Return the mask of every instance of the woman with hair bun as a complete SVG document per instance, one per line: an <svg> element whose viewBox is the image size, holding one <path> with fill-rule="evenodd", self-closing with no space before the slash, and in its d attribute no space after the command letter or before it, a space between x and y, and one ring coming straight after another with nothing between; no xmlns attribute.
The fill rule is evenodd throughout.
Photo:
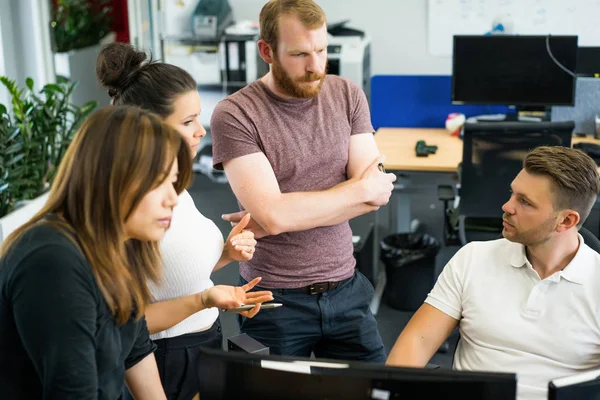
<svg viewBox="0 0 600 400"><path fill-rule="evenodd" d="M160 285L149 282L153 303L148 305L145 314L151 337L158 346L156 357L160 376L169 399L192 399L197 392L195 361L198 347L222 348L222 336L218 308L229 309L243 304L257 304L252 310L239 313L245 316L252 317L260 310L260 303L273 299L271 291L247 292L261 281L256 279L241 287L219 285L215 287L210 279L211 273L234 261L249 261L253 256L256 243L252 232L244 229L250 219L249 215L232 230L225 242L217 226L199 212L188 192L184 190L179 196L179 202L173 213L171 227L161 242L164 265L164 278ZM190 160L194 157L201 139L207 134L199 119L201 109L200 98L195 80L185 70L170 64L153 61L129 44L111 43L102 49L97 59L96 72L99 81L112 97L112 103L118 105L134 105L157 114L178 131L188 144Z"/></svg>

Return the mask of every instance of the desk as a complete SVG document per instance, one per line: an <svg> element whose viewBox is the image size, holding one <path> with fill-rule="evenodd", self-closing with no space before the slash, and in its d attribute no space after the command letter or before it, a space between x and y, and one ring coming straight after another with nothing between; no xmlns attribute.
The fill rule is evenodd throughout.
<svg viewBox="0 0 600 400"><path fill-rule="evenodd" d="M444 129L418 128L381 128L376 131L375 140L379 150L386 157L385 166L386 170L399 172L406 171L455 173L462 158L462 139L452 136ZM396 193L391 202L396 211L395 224L389 227L396 232L411 232L411 218L410 195L407 190L408 182L399 179L394 185ZM425 140L428 145L438 145L438 152L427 157L417 157L415 150L417 140Z"/></svg>
<svg viewBox="0 0 600 400"><path fill-rule="evenodd" d="M380 152L386 156L385 168L390 171L446 172L455 173L459 164L462 160L462 154L463 148L462 139L452 136L444 129L416 128L379 128L375 134L375 140ZM407 185L399 183L394 186L398 191L395 199L397 212L395 228L397 232L410 232L410 199L405 190ZM417 157L415 150L417 140L425 140L428 145L438 145L438 150L435 154L424 157ZM573 137L572 143L586 142L600 144L600 140L590 137Z"/></svg>
<svg viewBox="0 0 600 400"><path fill-rule="evenodd" d="M376 131L375 140L380 152L386 156L385 168L394 171L417 171L440 172L456 172L458 165L462 159L462 140L457 137L450 136L448 132L444 129L398 128L381 128ZM417 157L415 150L417 140L425 140L428 145L438 145L437 153L426 157Z"/></svg>

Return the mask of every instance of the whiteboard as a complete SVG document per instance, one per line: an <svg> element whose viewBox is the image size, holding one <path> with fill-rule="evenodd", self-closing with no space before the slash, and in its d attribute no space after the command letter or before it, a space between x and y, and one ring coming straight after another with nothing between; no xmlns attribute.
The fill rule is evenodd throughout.
<svg viewBox="0 0 600 400"><path fill-rule="evenodd" d="M494 20L499 17L512 25L512 34L531 35L559 34L578 35L578 46L600 46L600 0L428 0L428 47L431 54L441 56L448 56L452 54L453 36L462 34L475 35L481 35L491 31Z"/></svg>

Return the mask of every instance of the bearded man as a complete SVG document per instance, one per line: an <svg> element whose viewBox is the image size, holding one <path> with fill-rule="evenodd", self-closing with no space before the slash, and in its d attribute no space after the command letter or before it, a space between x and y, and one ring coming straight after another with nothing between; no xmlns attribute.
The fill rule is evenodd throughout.
<svg viewBox="0 0 600 400"><path fill-rule="evenodd" d="M211 117L211 134L213 138L213 161L215 168L224 170L242 211L223 217L235 225L247 211L253 216L248 228L253 230L258 242L253 260L240 264L241 283L262 276L261 287L271 290L276 302L283 302L283 307L260 313L252 319L240 318L240 329L269 347L273 354L320 357L383 363L386 358L384 346L369 306L373 293L373 286L355 267L351 229L347 220L375 210L388 203L396 176L382 172L378 166L383 160L374 140L368 105L364 92L349 80L333 75L326 75L328 38L325 13L313 0L271 0L262 8L259 19L260 27L259 54L270 66L270 72L219 103Z"/></svg>

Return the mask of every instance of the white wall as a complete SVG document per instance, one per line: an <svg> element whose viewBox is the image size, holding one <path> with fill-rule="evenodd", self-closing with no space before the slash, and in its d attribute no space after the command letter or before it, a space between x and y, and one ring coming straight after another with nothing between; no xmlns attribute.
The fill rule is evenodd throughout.
<svg viewBox="0 0 600 400"><path fill-rule="evenodd" d="M0 0L0 38L3 44L3 58L4 74L10 77L16 77L17 71L17 66L21 61L21 56L15 49L15 41L20 39L19 33L13 26L13 21L15 18L16 14L13 9L14 7L10 0Z"/></svg>
<svg viewBox="0 0 600 400"><path fill-rule="evenodd" d="M0 17L0 76L6 76L6 71L4 59L3 40L2 24L2 20ZM0 87L0 104L7 105L9 100L8 93L4 87ZM0 7L4 4L0 3ZM3 1L5 0L0 0L0 2Z"/></svg>
<svg viewBox="0 0 600 400"><path fill-rule="evenodd" d="M20 0L19 2L11 0L0 0L0 37L2 41L3 51L4 72L11 79L15 79L20 86L24 87L26 77L32 77L38 90L45 84L55 80L54 68L50 40L50 19L49 2L45 0Z"/></svg>
<svg viewBox="0 0 600 400"><path fill-rule="evenodd" d="M429 54L427 46L427 0L317 0L318 4L322 7L327 15L328 21L333 22L345 19L351 19L347 26L365 31L372 38L372 75L388 74L451 75L451 57L440 57ZM265 0L229 0L236 21L245 20L257 21L260 10L266 2Z"/></svg>
<svg viewBox="0 0 600 400"><path fill-rule="evenodd" d="M10 0L0 0L0 38L2 49L0 56L0 75L11 77L15 78L17 73L16 68L16 60L11 62L9 55L19 56L14 52L14 36L12 22L12 14L13 16ZM0 84L0 103L3 104L9 108L9 97L8 92L3 85Z"/></svg>

